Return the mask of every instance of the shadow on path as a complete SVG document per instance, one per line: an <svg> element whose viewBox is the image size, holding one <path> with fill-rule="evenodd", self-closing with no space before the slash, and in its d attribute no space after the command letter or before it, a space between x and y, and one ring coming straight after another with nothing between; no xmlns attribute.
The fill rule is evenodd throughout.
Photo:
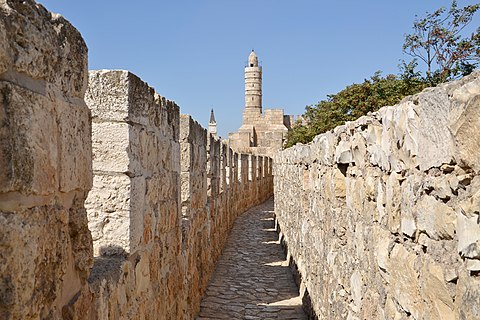
<svg viewBox="0 0 480 320"><path fill-rule="evenodd" d="M201 304L201 310L198 319L307 319L302 309L301 300L291 272L283 250L278 240L278 236L274 228L273 198L264 203L249 210L237 218L222 254L220 258Z"/></svg>

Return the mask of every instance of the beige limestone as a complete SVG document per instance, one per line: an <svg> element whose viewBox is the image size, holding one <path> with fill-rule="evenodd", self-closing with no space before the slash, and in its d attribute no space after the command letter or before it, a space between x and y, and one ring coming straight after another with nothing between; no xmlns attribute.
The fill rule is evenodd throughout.
<svg viewBox="0 0 480 320"><path fill-rule="evenodd" d="M145 83L127 71L100 70L90 72L90 81L86 97L87 104L91 107L93 116L93 155L94 183L86 203L94 242L96 262L90 276L91 290L85 289L64 309L71 319L80 319L83 313L95 318L103 318L107 313L117 318L160 319L192 319L199 310L201 298L233 222L238 214L268 198L272 192L271 159L267 165L267 175L258 178L257 157L236 154L222 142L216 139L188 115L180 115L177 105L160 97ZM234 179L227 182L227 176L235 175L233 161L241 157L241 182ZM255 179L248 180L248 172L255 172Z"/></svg>
<svg viewBox="0 0 480 320"><path fill-rule="evenodd" d="M285 115L283 109L266 109L262 114L262 68L258 63L258 58L253 49L248 58L248 64L245 68L245 108L243 112L243 120L242 125L236 133L230 133L228 138L230 146L237 152L252 153L259 155L266 155L271 156L283 148L283 144L286 139L286 134L293 124L293 116Z"/></svg>
<svg viewBox="0 0 480 320"><path fill-rule="evenodd" d="M92 184L91 149L91 129L90 112L83 101L87 80L87 48L79 32L60 16L52 14L33 1L0 1L0 275L0 319L61 319L62 309L85 285L93 261L91 236L87 226L87 217L84 207L84 201Z"/></svg>
<svg viewBox="0 0 480 320"><path fill-rule="evenodd" d="M480 108L480 73L477 72L461 80L441 85L405 99L397 105L382 108L377 112L318 136L308 145L294 147L280 152L274 159L275 191L275 209L281 234L302 278L301 288L312 303L312 313L323 319L480 319L478 305L480 284L478 280L480 243L479 214L480 179L477 166L478 145L480 129L476 110Z"/></svg>

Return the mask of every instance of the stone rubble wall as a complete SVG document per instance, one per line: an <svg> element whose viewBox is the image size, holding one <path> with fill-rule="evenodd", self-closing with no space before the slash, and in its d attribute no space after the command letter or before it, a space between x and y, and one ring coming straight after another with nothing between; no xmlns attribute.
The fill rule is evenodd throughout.
<svg viewBox="0 0 480 320"><path fill-rule="evenodd" d="M311 144L293 147L278 154L274 159L275 212L282 239L287 248L292 267L297 269L305 302L319 319L480 319L480 175L480 73L478 72L457 81L426 89L421 93L407 98L397 105L385 107L376 112L317 136Z"/></svg>
<svg viewBox="0 0 480 320"><path fill-rule="evenodd" d="M193 319L198 310L201 298L235 217L270 197L273 192L272 162L268 164L264 176L248 181L248 156L235 153L224 143L206 135L206 131L188 116L180 116L178 105L160 96L142 80L128 71L99 70L87 73L87 48L79 32L59 15L52 14L33 1L7 0L0 3L0 319ZM255 155L251 163L259 163ZM240 172L244 180L238 180Z"/></svg>
<svg viewBox="0 0 480 320"><path fill-rule="evenodd" d="M87 48L80 34L70 23L60 16L52 14L33 1L0 1L0 319L56 319L60 317L62 306L68 303L86 283L93 262L92 249L92 239L88 229L84 201L92 185L92 168L91 129L90 112L83 99L87 86Z"/></svg>

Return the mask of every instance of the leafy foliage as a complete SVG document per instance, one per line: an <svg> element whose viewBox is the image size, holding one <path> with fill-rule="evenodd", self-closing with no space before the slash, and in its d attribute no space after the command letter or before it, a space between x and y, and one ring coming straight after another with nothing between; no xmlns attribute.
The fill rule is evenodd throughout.
<svg viewBox="0 0 480 320"><path fill-rule="evenodd" d="M353 84L336 94L328 95L326 100L320 101L318 104L306 107L306 111L303 117L303 123L295 126L288 134L286 147L292 146L299 142L306 143L310 141L318 134L328 131L345 122L354 120L370 112L376 111L381 107L387 105L393 105L399 102L403 97L419 92L427 86L424 80L420 78L418 72L414 72L417 63L413 62L402 66L403 73L399 76L391 75L384 77L381 76L381 72L377 72L369 79L365 79L363 83L359 84Z"/></svg>
<svg viewBox="0 0 480 320"><path fill-rule="evenodd" d="M413 60L406 64L404 60L400 66L400 76L390 75L382 77L380 72L375 73L372 77L359 84L352 84L336 94L327 96L327 100L321 101L315 105L307 106L302 123L295 126L288 134L286 148L299 143L309 143L316 135L330 130L347 121L352 121L369 112L378 110L382 106L396 104L405 96L417 93L427 87L470 74L480 63L480 27L470 35L464 35L465 28L471 23L475 13L480 9L480 4L470 5L459 9L457 0L453 0L451 6L448 10L443 7L421 19L416 19L413 24L413 33L405 35L403 50L406 54L412 56ZM426 73L424 77L421 72L416 70L419 61L426 64Z"/></svg>
<svg viewBox="0 0 480 320"><path fill-rule="evenodd" d="M480 9L480 4L471 5L459 8L456 0L453 0L450 9L443 7L421 19L416 19L413 24L413 34L406 34L403 49L404 53L418 59L426 64L426 78L431 85L435 85L470 73L475 69L479 62L480 56L480 27L474 32L469 35L463 35L465 29L472 21L474 14Z"/></svg>

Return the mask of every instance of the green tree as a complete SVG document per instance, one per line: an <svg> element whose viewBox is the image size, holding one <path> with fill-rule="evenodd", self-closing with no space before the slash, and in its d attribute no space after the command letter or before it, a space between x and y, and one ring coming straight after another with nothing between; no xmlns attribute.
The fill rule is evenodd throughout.
<svg viewBox="0 0 480 320"><path fill-rule="evenodd" d="M480 27L468 36L464 35L465 29L472 21L474 15L480 8L480 4L471 5L458 9L457 1L453 0L449 10L443 7L421 19L415 19L413 26L413 33L405 35L403 51L414 58L409 63L401 62L399 76L391 75L382 77L380 72L375 73L372 77L359 84L352 84L336 94L328 95L326 100L321 101L315 105L307 106L302 122L294 127L288 134L286 148L299 143L306 143L312 140L316 135L328 131L345 122L354 120L385 105L394 105L406 96L418 93L426 87L435 85L470 73L478 66L480 59ZM417 70L418 62L426 63L426 76Z"/></svg>
<svg viewBox="0 0 480 320"><path fill-rule="evenodd" d="M475 14L480 9L480 4L470 5L459 8L456 0L453 0L451 6L448 10L444 7L441 8L432 13L427 13L426 17L413 21L413 34L406 34L403 49L404 53L426 64L426 78L430 85L435 85L471 73L478 65L480 58L480 27L470 34L464 34L465 29L472 21Z"/></svg>
<svg viewBox="0 0 480 320"><path fill-rule="evenodd" d="M393 105L399 102L403 98L408 95L414 94L424 89L427 85L415 70L416 64L414 61L409 64L404 64L401 68L403 72L400 76L390 75L382 77L381 72L377 72L369 79L365 79L363 83L359 84L352 84L336 94L328 95L326 100L321 101L315 105L307 106L302 123L295 126L288 134L287 139L286 147L290 147L298 143L306 143L311 141L316 135L330 130L342 124L346 121L352 121L370 112L376 111L381 107L387 105Z"/></svg>

